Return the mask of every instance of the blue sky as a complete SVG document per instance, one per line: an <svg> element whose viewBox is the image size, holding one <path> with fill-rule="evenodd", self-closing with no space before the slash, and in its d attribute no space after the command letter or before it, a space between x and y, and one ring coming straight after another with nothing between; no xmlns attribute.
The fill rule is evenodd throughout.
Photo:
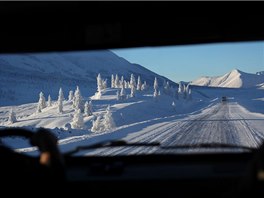
<svg viewBox="0 0 264 198"><path fill-rule="evenodd" d="M255 73L258 71L264 71L264 41L262 42L248 42L232 43L210 44L181 46L165 47L147 47L141 48L119 49L110 50L119 56L124 58L130 62L139 64L147 68L176 82L181 81L189 81L194 80L202 76L217 76L222 75L236 68L248 73Z"/></svg>

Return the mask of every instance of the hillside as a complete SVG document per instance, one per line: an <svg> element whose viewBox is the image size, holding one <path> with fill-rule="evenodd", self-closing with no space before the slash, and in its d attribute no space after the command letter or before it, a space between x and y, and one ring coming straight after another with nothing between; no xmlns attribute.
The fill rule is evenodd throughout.
<svg viewBox="0 0 264 198"><path fill-rule="evenodd" d="M108 78L108 86L110 86L110 79L112 74L124 75L125 80L129 80L131 73L133 73L136 77L140 74L142 81L146 80L148 84L153 84L154 78L157 77L161 84L165 78L137 64L132 64L108 50L104 50L104 51L56 53L42 54L30 54L8 55L0 55L0 106L8 105L21 104L38 101L38 96L40 91L43 91L46 98L50 93L52 99L57 99L59 87L62 87L66 97L69 90L74 90L78 84L84 96L91 96L96 90L96 77L98 73L101 73L102 78Z"/></svg>
<svg viewBox="0 0 264 198"><path fill-rule="evenodd" d="M256 74L252 74L243 72L237 69L235 69L230 72L222 76L212 77L207 77L209 76L199 78L199 79L192 81L192 84L195 85L202 86L217 87L236 88L245 88L254 87L262 83L264 83L264 75L258 73Z"/></svg>

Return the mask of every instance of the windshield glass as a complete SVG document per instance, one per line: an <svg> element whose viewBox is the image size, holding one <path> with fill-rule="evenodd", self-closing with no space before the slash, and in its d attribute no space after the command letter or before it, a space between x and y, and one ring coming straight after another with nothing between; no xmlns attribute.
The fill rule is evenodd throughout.
<svg viewBox="0 0 264 198"><path fill-rule="evenodd" d="M239 43L231 43L179 46L106 50L98 51L59 52L23 54L0 54L0 126L3 130L8 127L20 127L34 131L41 127L48 129L58 137L60 150L66 153L78 147L85 147L77 154L82 155L122 155L164 153L227 152L243 152L247 148L257 148L262 142L264 138L264 42L243 42ZM4 143L21 152L34 153L36 149L19 138L10 137L0 140ZM119 140L118 144L110 144L114 140ZM84 148L95 143L96 147ZM126 145L132 143L141 143L132 145Z"/></svg>

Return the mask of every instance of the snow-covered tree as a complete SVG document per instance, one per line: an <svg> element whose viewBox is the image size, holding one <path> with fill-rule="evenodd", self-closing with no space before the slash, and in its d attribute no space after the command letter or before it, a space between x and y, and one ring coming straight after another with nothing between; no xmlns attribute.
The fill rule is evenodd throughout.
<svg viewBox="0 0 264 198"><path fill-rule="evenodd" d="M14 112L12 108L9 114L8 121L8 122L12 124L16 122L17 121L15 112Z"/></svg>
<svg viewBox="0 0 264 198"><path fill-rule="evenodd" d="M73 96L73 91L71 90L70 89L68 97L68 101L73 101L74 95Z"/></svg>
<svg viewBox="0 0 264 198"><path fill-rule="evenodd" d="M148 88L148 86L145 80L141 87L142 92L143 91L146 91Z"/></svg>
<svg viewBox="0 0 264 198"><path fill-rule="evenodd" d="M52 102L50 94L48 97L48 101L47 104L48 102L48 107L51 107L52 106Z"/></svg>
<svg viewBox="0 0 264 198"><path fill-rule="evenodd" d="M178 93L179 95L183 94L184 90L184 88L182 82L179 82L178 85L179 85L178 88Z"/></svg>
<svg viewBox="0 0 264 198"><path fill-rule="evenodd" d="M103 79L105 80L102 80L103 85L103 89L106 89L107 87L107 79Z"/></svg>
<svg viewBox="0 0 264 198"><path fill-rule="evenodd" d="M63 112L63 103L64 97L62 89L60 87L59 94L57 103L58 107L58 112L61 113Z"/></svg>
<svg viewBox="0 0 264 198"><path fill-rule="evenodd" d="M130 89L132 86L136 88L136 82L135 78L133 74L131 74L130 81Z"/></svg>
<svg viewBox="0 0 264 198"><path fill-rule="evenodd" d="M141 91L141 89L142 85L140 76L138 76L137 85L137 90Z"/></svg>
<svg viewBox="0 0 264 198"><path fill-rule="evenodd" d="M183 86L183 98L186 99L187 99L187 94L188 94L185 83Z"/></svg>
<svg viewBox="0 0 264 198"><path fill-rule="evenodd" d="M97 116L96 120L93 120L92 125L91 131L94 132L98 132L103 131L102 127L101 120L102 119L100 115L98 116Z"/></svg>
<svg viewBox="0 0 264 198"><path fill-rule="evenodd" d="M83 116L80 109L79 109L76 111L75 112L72 123L71 124L72 128L75 129L82 129L84 127L84 123Z"/></svg>
<svg viewBox="0 0 264 198"><path fill-rule="evenodd" d="M91 110L90 103L87 101L86 100L84 107L84 112L85 116L91 116L92 114L92 108Z"/></svg>
<svg viewBox="0 0 264 198"><path fill-rule="evenodd" d="M103 89L103 83L100 73L99 73L97 77L97 92L100 92L100 94Z"/></svg>
<svg viewBox="0 0 264 198"><path fill-rule="evenodd" d="M83 99L79 88L78 85L75 91L74 96L73 106L75 110L76 110L80 109L82 113L84 108L83 105Z"/></svg>
<svg viewBox="0 0 264 198"><path fill-rule="evenodd" d="M124 87L125 89L129 88L129 83L126 81L124 81Z"/></svg>
<svg viewBox="0 0 264 198"><path fill-rule="evenodd" d="M115 88L119 88L119 78L118 74L116 74L115 79Z"/></svg>
<svg viewBox="0 0 264 198"><path fill-rule="evenodd" d="M157 100L158 94L158 90L156 89L154 89L153 97L156 101Z"/></svg>
<svg viewBox="0 0 264 198"><path fill-rule="evenodd" d="M154 83L154 87L153 85L154 89L158 90L159 87L158 84L157 78L155 76Z"/></svg>
<svg viewBox="0 0 264 198"><path fill-rule="evenodd" d="M115 79L113 73L111 76L111 88L115 88Z"/></svg>
<svg viewBox="0 0 264 198"><path fill-rule="evenodd" d="M164 87L164 93L167 95L171 95L171 88L169 82L167 81Z"/></svg>
<svg viewBox="0 0 264 198"><path fill-rule="evenodd" d="M46 102L43 92L40 92L39 97L38 105L37 110L37 112L41 112L42 110L42 109L46 108Z"/></svg>
<svg viewBox="0 0 264 198"><path fill-rule="evenodd" d="M131 86L130 98L131 97L135 97L136 88L135 87L132 83Z"/></svg>
<svg viewBox="0 0 264 198"><path fill-rule="evenodd" d="M122 86L120 93L120 98L121 100L125 100L126 98L126 92L124 87Z"/></svg>
<svg viewBox="0 0 264 198"><path fill-rule="evenodd" d="M62 88L60 88L59 91L59 98L60 96L63 102L64 98L65 100L64 95Z"/></svg>
<svg viewBox="0 0 264 198"><path fill-rule="evenodd" d="M106 113L103 118L102 124L104 125L104 130L110 130L112 129L116 126L113 118L111 110L110 111L110 107L109 104L106 110Z"/></svg>
<svg viewBox="0 0 264 198"><path fill-rule="evenodd" d="M119 83L119 87L122 88L123 85L124 87L124 78L125 77L121 76L121 79Z"/></svg>

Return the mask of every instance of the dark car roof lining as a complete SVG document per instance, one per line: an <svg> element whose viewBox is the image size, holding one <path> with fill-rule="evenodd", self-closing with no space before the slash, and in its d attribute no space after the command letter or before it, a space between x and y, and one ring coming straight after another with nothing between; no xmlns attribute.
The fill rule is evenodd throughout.
<svg viewBox="0 0 264 198"><path fill-rule="evenodd" d="M262 2L178 2L65 2L1 2L0 11L1 22L0 41L0 53L25 52L63 51L120 48L151 46L180 45L221 42L251 41L264 40L263 22L264 14L262 11L263 6Z"/></svg>

